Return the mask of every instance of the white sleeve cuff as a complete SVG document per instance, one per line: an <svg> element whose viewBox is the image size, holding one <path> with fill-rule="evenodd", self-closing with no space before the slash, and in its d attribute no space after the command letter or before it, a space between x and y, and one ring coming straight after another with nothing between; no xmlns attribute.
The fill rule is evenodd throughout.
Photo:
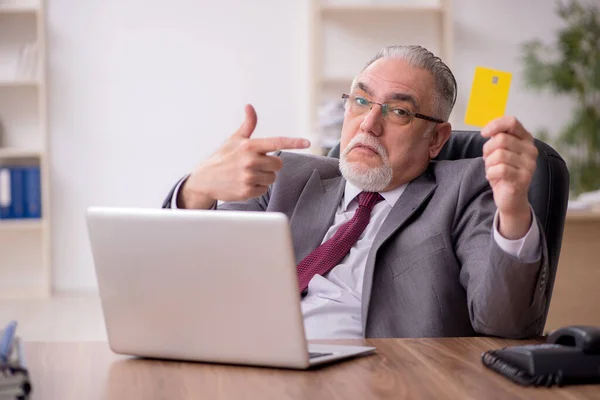
<svg viewBox="0 0 600 400"><path fill-rule="evenodd" d="M493 236L497 244L503 251L524 262L533 262L539 259L541 254L540 249L540 234L533 210L530 205L530 207L532 218L532 222L529 230L523 238L515 240L510 240L505 238L499 233L498 226L499 212L496 211L493 222Z"/></svg>

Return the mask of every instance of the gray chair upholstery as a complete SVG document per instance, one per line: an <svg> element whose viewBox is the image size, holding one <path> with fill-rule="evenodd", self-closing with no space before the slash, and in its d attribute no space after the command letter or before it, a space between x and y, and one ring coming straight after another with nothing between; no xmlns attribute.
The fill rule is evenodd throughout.
<svg viewBox="0 0 600 400"><path fill-rule="evenodd" d="M529 200L543 228L547 243L549 260L550 273L547 297L549 306L556 274L561 247L569 193L569 173L564 160L551 146L535 138L535 144L539 152L536 169L529 190ZM480 135L478 131L454 131L436 159L441 160L452 160L468 158L474 158L482 156L483 145L487 140ZM339 143L329 151L328 156L339 158ZM547 317L548 309L545 310L544 321Z"/></svg>

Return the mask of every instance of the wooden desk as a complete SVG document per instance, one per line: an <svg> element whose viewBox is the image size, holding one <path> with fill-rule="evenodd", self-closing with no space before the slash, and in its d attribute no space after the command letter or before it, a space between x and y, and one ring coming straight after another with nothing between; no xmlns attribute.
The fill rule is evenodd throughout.
<svg viewBox="0 0 600 400"><path fill-rule="evenodd" d="M560 258L551 302L548 317L546 322L545 331L549 332L562 326L582 324L600 326L600 212L568 211L566 220Z"/></svg>
<svg viewBox="0 0 600 400"><path fill-rule="evenodd" d="M387 339L360 341L341 341L333 343L369 344L377 347L376 354L307 371L296 371L275 369L130 359L112 354L106 343L26 343L26 353L34 387L34 400L152 399L361 399L592 399L600 399L600 386L587 385L562 388L524 388L487 369L480 362L481 351L525 342L483 338L449 338L444 339Z"/></svg>

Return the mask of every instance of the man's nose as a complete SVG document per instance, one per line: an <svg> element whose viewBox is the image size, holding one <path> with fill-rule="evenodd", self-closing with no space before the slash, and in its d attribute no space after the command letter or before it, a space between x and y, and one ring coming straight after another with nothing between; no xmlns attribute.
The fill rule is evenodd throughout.
<svg viewBox="0 0 600 400"><path fill-rule="evenodd" d="M379 137L383 132L383 107L379 104L373 104L369 112L365 116L360 126L361 130L366 133Z"/></svg>

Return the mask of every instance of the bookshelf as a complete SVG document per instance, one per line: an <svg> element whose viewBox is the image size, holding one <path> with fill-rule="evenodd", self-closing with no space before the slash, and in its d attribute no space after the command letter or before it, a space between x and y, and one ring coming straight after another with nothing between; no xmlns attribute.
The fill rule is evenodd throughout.
<svg viewBox="0 0 600 400"><path fill-rule="evenodd" d="M3 2L0 2L0 14L37 14L40 8L34 3L21 1L22 2L12 1L8 1L4 0Z"/></svg>
<svg viewBox="0 0 600 400"><path fill-rule="evenodd" d="M451 0L310 0L309 21L309 71L308 108L312 143L311 152L317 154L325 154L333 144L339 140L339 129L335 127L323 129L320 122L319 111L323 104L341 104L341 94L349 90L353 78L372 57L383 47L394 44L420 44L440 56L452 68L452 52L453 34L451 8Z"/></svg>
<svg viewBox="0 0 600 400"><path fill-rule="evenodd" d="M442 10L439 4L435 3L404 2L402 1L387 3L376 3L372 2L357 3L355 4L341 3L337 4L320 3L322 14L344 13L342 12L351 13L357 12L366 13L386 13L393 12L404 13L408 12L415 13L428 13L432 12L441 14Z"/></svg>
<svg viewBox="0 0 600 400"><path fill-rule="evenodd" d="M0 87L4 87L6 88L11 87L15 88L22 87L37 87L39 83L37 81L30 79L31 80L23 79L7 79L0 81Z"/></svg>
<svg viewBox="0 0 600 400"><path fill-rule="evenodd" d="M0 0L0 298L13 297L32 297L47 296L51 294L49 180L46 87L46 51L45 0ZM19 197L23 198L23 213L16 213L14 203ZM41 208L41 216L32 210ZM19 170L21 175L13 175L15 170Z"/></svg>
<svg viewBox="0 0 600 400"><path fill-rule="evenodd" d="M4 220L0 221L0 232L7 231L9 232L13 230L38 230L43 228L45 223L40 219L35 219L29 220L25 219L21 220L14 219L16 220Z"/></svg>

